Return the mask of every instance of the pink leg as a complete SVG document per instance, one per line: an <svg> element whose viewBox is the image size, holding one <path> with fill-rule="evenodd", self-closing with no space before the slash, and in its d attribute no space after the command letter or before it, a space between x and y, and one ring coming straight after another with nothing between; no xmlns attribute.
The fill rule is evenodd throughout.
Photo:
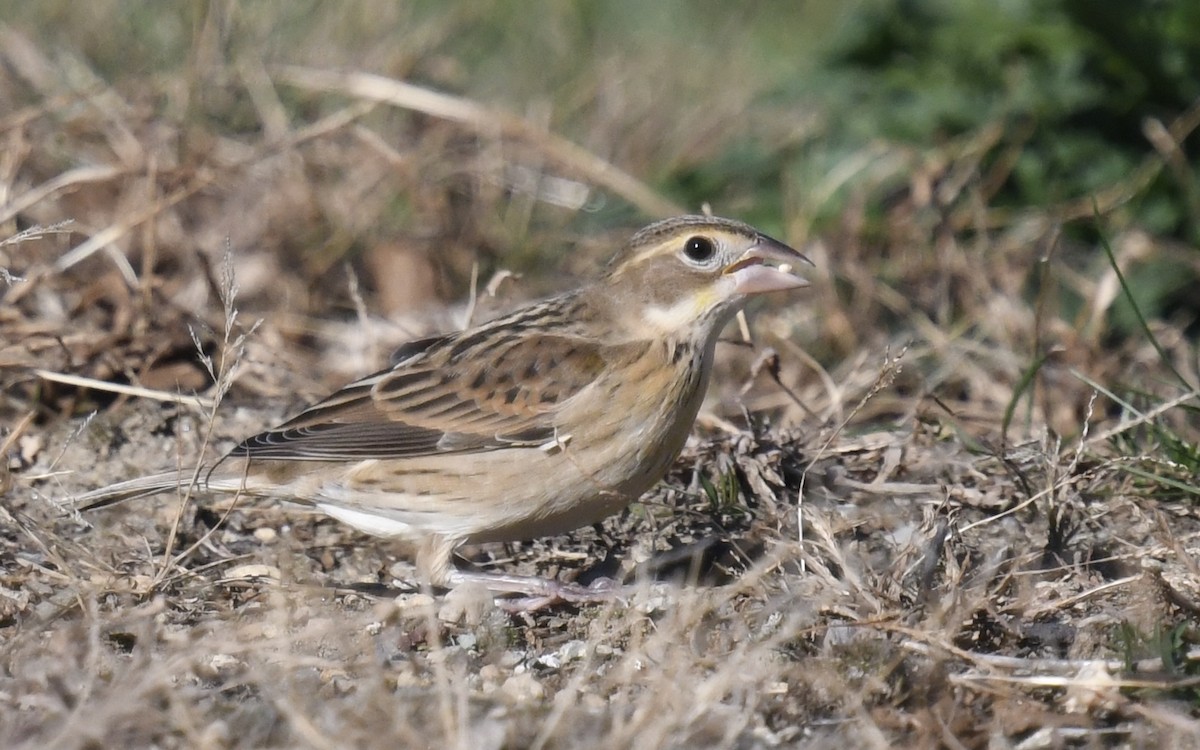
<svg viewBox="0 0 1200 750"><path fill-rule="evenodd" d="M417 570L435 585L449 587L465 583L475 583L481 585L494 594L523 594L523 597L497 599L497 605L508 611L533 611L559 602L588 603L608 601L618 597L623 589L611 579L598 579L589 587L533 576L486 572L457 570L451 563L451 554L460 541L432 535L422 541L417 554Z"/></svg>
<svg viewBox="0 0 1200 750"><path fill-rule="evenodd" d="M497 599L497 605L508 611L533 611L559 602L578 603L591 603L609 601L619 597L623 589L611 579L598 579L589 587L533 576L454 570L449 572L445 582L451 586L466 583L477 583L498 594L524 594L525 597Z"/></svg>

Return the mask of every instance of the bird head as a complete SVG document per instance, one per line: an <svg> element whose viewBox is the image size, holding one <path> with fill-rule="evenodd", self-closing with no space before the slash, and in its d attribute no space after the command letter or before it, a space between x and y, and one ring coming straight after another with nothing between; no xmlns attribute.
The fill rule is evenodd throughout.
<svg viewBox="0 0 1200 750"><path fill-rule="evenodd" d="M681 336L711 338L752 295L807 286L810 282L795 273L794 267L802 263L813 264L805 255L743 223L722 218L703 216L684 216L657 222L636 233L611 263L598 291L607 295L628 328L657 336Z"/></svg>

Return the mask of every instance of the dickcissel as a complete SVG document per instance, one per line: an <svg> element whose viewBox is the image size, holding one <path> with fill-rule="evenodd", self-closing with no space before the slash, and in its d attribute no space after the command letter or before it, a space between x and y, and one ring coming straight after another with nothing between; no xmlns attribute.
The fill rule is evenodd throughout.
<svg viewBox="0 0 1200 750"><path fill-rule="evenodd" d="M657 222L633 234L597 281L462 331L415 340L396 351L393 366L351 383L279 426L248 438L217 463L198 472L199 493L232 493L309 505L368 534L408 539L417 545L417 568L429 583L444 587L477 580L493 591L583 601L590 590L541 578L459 570L451 563L454 549L464 543L522 540L577 529L620 511L662 478L682 448L703 400L720 331L751 295L807 286L792 265L811 262L797 251L743 223L709 216L685 216ZM119 483L76 498L84 509L185 487L193 472L172 472Z"/></svg>

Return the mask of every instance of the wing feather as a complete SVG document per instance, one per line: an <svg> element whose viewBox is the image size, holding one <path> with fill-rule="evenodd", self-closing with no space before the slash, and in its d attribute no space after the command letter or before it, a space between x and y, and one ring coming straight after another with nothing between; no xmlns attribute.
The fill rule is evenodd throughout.
<svg viewBox="0 0 1200 750"><path fill-rule="evenodd" d="M314 461L397 458L491 450L519 445L538 445L556 437L555 416L564 404L594 382L617 352L576 336L521 330L510 336L502 329L493 329L495 335L483 336L475 332L421 340L405 346L391 368L352 383L283 424L244 441L230 455L277 460Z"/></svg>

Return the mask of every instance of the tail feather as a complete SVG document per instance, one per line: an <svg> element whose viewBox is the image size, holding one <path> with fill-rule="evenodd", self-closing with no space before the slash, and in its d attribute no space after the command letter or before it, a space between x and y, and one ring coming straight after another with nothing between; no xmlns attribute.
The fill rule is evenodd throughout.
<svg viewBox="0 0 1200 750"><path fill-rule="evenodd" d="M127 480L84 493L74 498L75 508L80 511L87 511L106 507L127 501L173 491L182 491L188 487L192 476L190 472L172 471ZM206 483L202 473L197 483L202 488Z"/></svg>

